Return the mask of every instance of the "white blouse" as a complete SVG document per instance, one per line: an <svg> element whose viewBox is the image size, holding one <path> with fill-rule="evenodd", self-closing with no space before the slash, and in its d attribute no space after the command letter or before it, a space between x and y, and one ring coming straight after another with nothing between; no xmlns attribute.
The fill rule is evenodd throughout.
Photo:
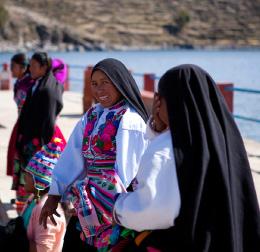
<svg viewBox="0 0 260 252"><path fill-rule="evenodd" d="M131 183L132 179L136 176L141 158L147 146L147 141L144 136L145 136L146 127L145 123L139 114L132 108L128 107L120 122L116 137L117 154L115 167L121 180L126 187ZM49 192L50 195L63 195L68 188L78 179L83 179L85 176L84 158L82 154L82 149L83 137L87 120L87 112L78 123L74 129L64 150L58 162L53 171L52 180ZM96 128L93 133L100 127L98 126L105 122L106 116L109 110L105 108L98 104L96 106L97 111L104 110L98 121Z"/></svg>
<svg viewBox="0 0 260 252"><path fill-rule="evenodd" d="M174 156L170 131L168 130L152 138L141 160L140 167L136 177L137 184L135 187L133 192L120 194L114 206L113 214L114 218L120 225L137 231L161 229L165 229L174 225L174 221L179 213L181 203Z"/></svg>

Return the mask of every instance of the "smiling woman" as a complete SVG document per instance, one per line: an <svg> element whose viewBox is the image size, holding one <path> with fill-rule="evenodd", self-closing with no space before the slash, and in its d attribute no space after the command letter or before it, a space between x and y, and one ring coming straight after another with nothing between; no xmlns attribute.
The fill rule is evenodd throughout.
<svg viewBox="0 0 260 252"><path fill-rule="evenodd" d="M144 137L146 125L147 115L139 90L136 83L126 67L119 61L115 59L105 59L98 63L93 69L91 77L91 86L92 92L98 103L89 110L77 124L61 157L54 170L52 183L47 200L41 214L40 221L45 225L48 218L57 212L55 207L62 196L68 198L72 201L78 217L71 219L67 231L63 251L80 251L101 249L105 252L110 243L110 236L112 232L112 209L115 201L115 197L118 193L125 192L127 188L136 174L140 159L147 145ZM77 241L72 239L77 231L75 222L79 222L82 235L78 234L85 242Z"/></svg>
<svg viewBox="0 0 260 252"><path fill-rule="evenodd" d="M93 73L92 77L91 86L91 90L92 94L97 101L104 107L110 107L121 99L123 98L122 95L113 84L110 79L106 76L106 74L99 70L98 70Z"/></svg>

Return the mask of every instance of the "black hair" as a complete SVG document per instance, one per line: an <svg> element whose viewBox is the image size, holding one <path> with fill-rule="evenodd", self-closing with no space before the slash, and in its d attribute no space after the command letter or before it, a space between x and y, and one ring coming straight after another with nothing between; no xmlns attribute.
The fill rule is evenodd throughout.
<svg viewBox="0 0 260 252"><path fill-rule="evenodd" d="M28 67L29 63L29 62L25 54L23 53L17 53L19 54L15 54L11 59L11 62L18 64L24 67L24 68Z"/></svg>
<svg viewBox="0 0 260 252"><path fill-rule="evenodd" d="M32 59L36 60L40 65L41 66L47 66L47 71L50 71L52 66L52 63L51 58L49 58L47 53L45 52L37 52L33 54L31 58Z"/></svg>

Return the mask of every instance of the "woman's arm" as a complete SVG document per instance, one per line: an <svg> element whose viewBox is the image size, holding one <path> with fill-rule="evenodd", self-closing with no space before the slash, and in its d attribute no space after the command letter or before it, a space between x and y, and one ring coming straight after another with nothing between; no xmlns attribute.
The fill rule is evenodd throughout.
<svg viewBox="0 0 260 252"><path fill-rule="evenodd" d="M131 113L130 115L125 115L129 118L124 118L125 116L122 119L119 126L116 137L117 154L116 159L116 168L117 172L125 187L127 188L137 173L141 158L147 146L147 141L145 138L145 132L146 126L144 122L140 116L136 116Z"/></svg>
<svg viewBox="0 0 260 252"><path fill-rule="evenodd" d="M48 195L63 195L67 189L69 185L70 185L81 175L84 170L84 159L82 155L82 148L83 136L85 121L84 116L81 121L78 122L71 135L68 142L57 163L53 171L52 181Z"/></svg>
<svg viewBox="0 0 260 252"><path fill-rule="evenodd" d="M114 207L113 216L118 223L125 227L139 231L168 228L174 225L174 219L178 216L180 207L180 196L174 160L175 159L166 157L160 153L145 153L142 159L140 168L137 177L138 185L134 192L122 193L117 199Z"/></svg>
<svg viewBox="0 0 260 252"><path fill-rule="evenodd" d="M42 223L44 227L47 228L47 224L48 216L55 225L56 223L53 215L59 216L59 214L56 210L58 205L58 203L69 186L81 175L84 170L84 160L82 154L82 147L84 127L86 124L86 120L84 116L78 123L74 129L66 146L60 158L53 171L52 177L52 181L48 195L48 198L43 206L39 220L40 226Z"/></svg>

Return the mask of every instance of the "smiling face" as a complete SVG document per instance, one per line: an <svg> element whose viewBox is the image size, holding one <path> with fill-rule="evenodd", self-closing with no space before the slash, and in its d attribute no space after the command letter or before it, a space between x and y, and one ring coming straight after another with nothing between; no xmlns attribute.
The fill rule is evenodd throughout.
<svg viewBox="0 0 260 252"><path fill-rule="evenodd" d="M116 88L111 81L106 75L105 73L99 70L96 70L93 74L91 80L91 90L92 94L95 98L103 107L107 108L112 106L118 102L122 99L122 95L121 94Z"/></svg>

